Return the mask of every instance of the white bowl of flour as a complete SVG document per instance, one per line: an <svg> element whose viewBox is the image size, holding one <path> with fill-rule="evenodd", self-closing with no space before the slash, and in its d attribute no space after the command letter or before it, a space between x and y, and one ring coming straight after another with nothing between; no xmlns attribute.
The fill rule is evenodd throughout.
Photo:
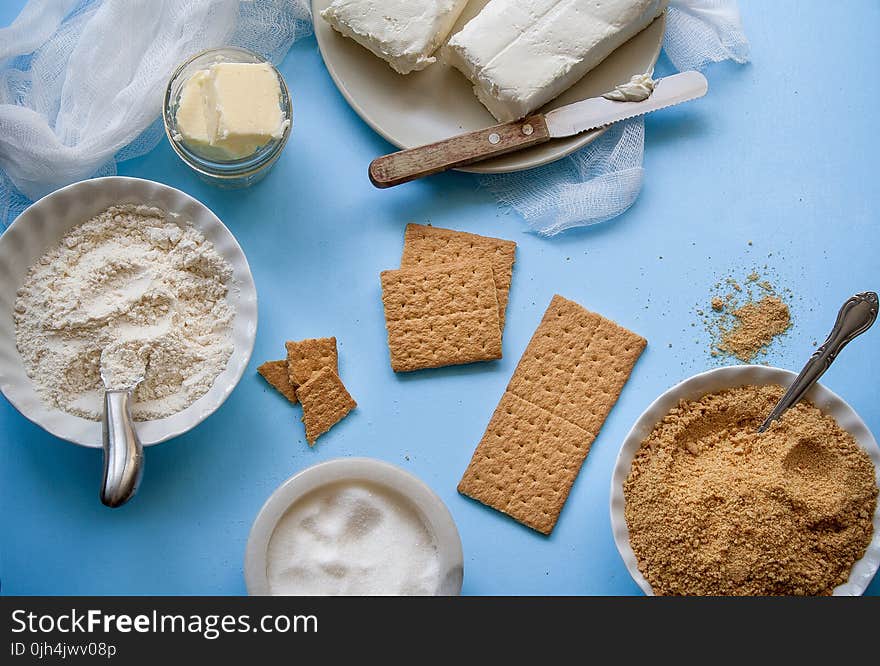
<svg viewBox="0 0 880 666"><path fill-rule="evenodd" d="M22 213L0 239L0 391L27 418L62 439L90 447L101 447L101 394L92 377L100 365L99 350L120 336L150 358L149 376L137 390L134 411L138 433L144 446L158 443L190 430L219 408L238 383L250 359L256 332L258 299L245 255L229 230L207 207L179 190L151 181L122 176L82 181L49 194Z"/></svg>
<svg viewBox="0 0 880 666"><path fill-rule="evenodd" d="M418 478L390 464L370 458L340 458L315 465L290 478L273 493L259 513L249 534L245 563L246 584L249 595L333 596L447 596L460 594L463 577L463 554L459 535L450 513L439 497Z"/></svg>

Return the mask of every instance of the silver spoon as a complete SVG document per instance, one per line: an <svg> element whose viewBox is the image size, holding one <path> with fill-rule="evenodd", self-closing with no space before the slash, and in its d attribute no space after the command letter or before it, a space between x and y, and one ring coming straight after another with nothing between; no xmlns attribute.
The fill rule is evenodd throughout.
<svg viewBox="0 0 880 666"><path fill-rule="evenodd" d="M779 419L785 411L800 401L830 366L842 349L852 340L869 329L878 316L878 295L874 292L863 292L849 298L840 309L836 322L829 336L811 357L762 425L758 429L759 434L765 432L775 420Z"/></svg>
<svg viewBox="0 0 880 666"><path fill-rule="evenodd" d="M131 405L133 391L143 380L146 372L146 363L129 354L126 358L122 371L112 372L107 353L119 352L119 348L108 347L101 354L101 377L105 387L102 435L104 454L104 468L100 499L105 506L116 508L127 502L136 492L142 476L143 448L132 420Z"/></svg>

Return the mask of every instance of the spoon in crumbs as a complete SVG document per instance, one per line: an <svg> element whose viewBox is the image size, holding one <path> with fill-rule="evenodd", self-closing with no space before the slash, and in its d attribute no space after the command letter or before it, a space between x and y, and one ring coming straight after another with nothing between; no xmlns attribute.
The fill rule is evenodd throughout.
<svg viewBox="0 0 880 666"><path fill-rule="evenodd" d="M100 374L105 387L102 427L102 436L104 455L104 470L100 497L103 504L112 508L118 507L127 502L135 494L142 476L143 449L133 422L131 406L133 392L145 377L147 364L135 346L113 344L102 350Z"/></svg>
<svg viewBox="0 0 880 666"><path fill-rule="evenodd" d="M877 318L878 312L878 294L871 291L857 294L846 301L839 311L835 325L825 341L814 353L764 422L758 429L758 433L763 433L791 407L799 402L831 365L839 353L849 342L869 329Z"/></svg>

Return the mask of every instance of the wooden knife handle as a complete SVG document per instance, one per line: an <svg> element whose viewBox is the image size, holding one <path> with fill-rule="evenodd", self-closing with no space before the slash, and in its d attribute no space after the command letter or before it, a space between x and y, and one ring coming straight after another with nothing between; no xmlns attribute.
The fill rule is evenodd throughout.
<svg viewBox="0 0 880 666"><path fill-rule="evenodd" d="M538 114L523 120L501 124L427 145L401 151L377 158L370 164L369 173L372 183L379 188L387 188L440 172L539 144L549 140L550 136L544 115Z"/></svg>

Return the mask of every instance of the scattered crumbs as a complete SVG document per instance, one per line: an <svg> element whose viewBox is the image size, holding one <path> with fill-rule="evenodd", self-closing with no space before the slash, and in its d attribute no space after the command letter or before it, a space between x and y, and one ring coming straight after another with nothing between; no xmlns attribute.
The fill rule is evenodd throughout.
<svg viewBox="0 0 880 666"><path fill-rule="evenodd" d="M749 247L750 246L754 245L753 244L753 243L750 239L748 242Z"/></svg>
<svg viewBox="0 0 880 666"><path fill-rule="evenodd" d="M742 281L735 276L728 276L714 283L709 303L712 309L697 308L696 312L710 336L709 352L712 358L733 357L743 362L750 363L767 355L769 345L779 336L787 332L792 324L788 302L795 296L789 288L777 290L770 281L753 268Z"/></svg>
<svg viewBox="0 0 880 666"><path fill-rule="evenodd" d="M766 354L766 348L777 336L786 332L791 324L789 306L777 296L768 295L759 300L747 303L732 312L735 322L731 328L722 332L722 337L719 349L732 355L745 362L751 362L759 352Z"/></svg>

